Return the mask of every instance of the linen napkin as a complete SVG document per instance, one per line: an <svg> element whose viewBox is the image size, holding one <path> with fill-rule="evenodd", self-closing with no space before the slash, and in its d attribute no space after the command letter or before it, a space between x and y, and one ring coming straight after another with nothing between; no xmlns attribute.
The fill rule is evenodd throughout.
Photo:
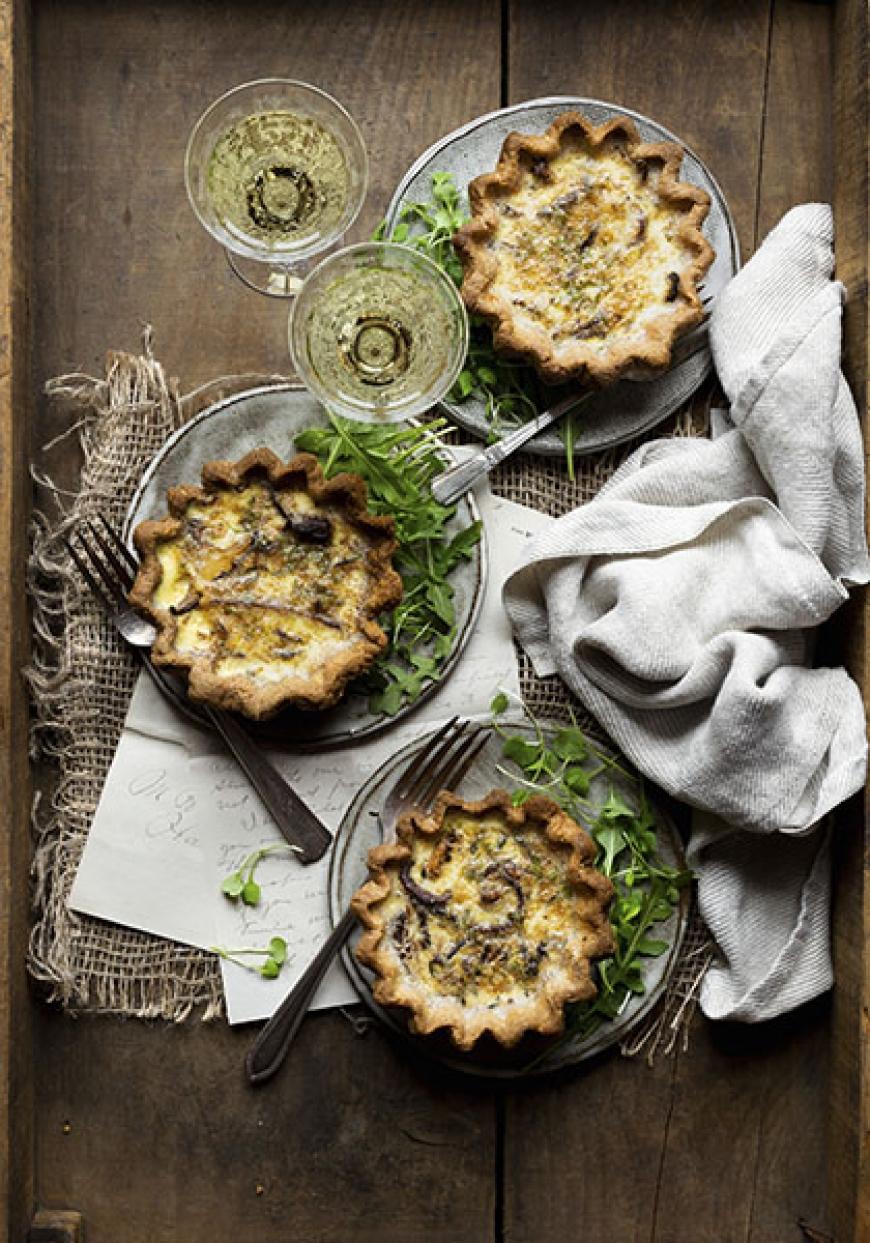
<svg viewBox="0 0 870 1243"><path fill-rule="evenodd" d="M831 985L826 813L862 786L866 769L865 719L858 689L843 669L811 666L814 629L847 599L846 585L870 580L864 525L864 475L858 415L839 366L842 286L833 280L832 215L827 205L811 204L792 209L716 300L709 335L720 382L730 401L730 416L713 440L655 441L635 451L591 503L562 518L528 544L524 565L505 583L504 600L516 633L541 675L558 672L637 767L674 796L697 808L688 858L698 875L700 907L722 953L701 987L701 1006L709 1017L759 1021L802 1003Z"/></svg>

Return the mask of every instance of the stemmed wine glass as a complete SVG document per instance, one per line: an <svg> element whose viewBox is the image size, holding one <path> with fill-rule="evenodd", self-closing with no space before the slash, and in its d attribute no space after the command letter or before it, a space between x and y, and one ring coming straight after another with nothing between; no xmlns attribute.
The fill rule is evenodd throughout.
<svg viewBox="0 0 870 1243"><path fill-rule="evenodd" d="M362 138L354 120L336 100L316 87L297 81L275 78L250 82L230 90L209 106L191 131L185 158L185 183L192 208L205 228L223 245L232 268L247 285L271 296L294 297L313 258L337 244L358 215L368 186L368 161Z"/></svg>
<svg viewBox="0 0 870 1243"><path fill-rule="evenodd" d="M306 386L328 409L357 420L393 422L419 414L437 403L454 384L465 361L468 343L468 323L465 307L452 280L430 260L411 247L389 242L372 242L344 248L323 259L307 276L292 307L289 326L289 344L296 372Z"/></svg>

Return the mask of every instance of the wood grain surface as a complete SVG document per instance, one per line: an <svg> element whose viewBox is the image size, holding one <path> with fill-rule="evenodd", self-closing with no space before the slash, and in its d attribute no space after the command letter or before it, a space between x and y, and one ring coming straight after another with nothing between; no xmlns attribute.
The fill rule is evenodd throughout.
<svg viewBox="0 0 870 1243"><path fill-rule="evenodd" d="M25 542L28 399L49 376L77 369L100 373L106 349L136 349L144 322L153 324L156 354L185 387L228 373L288 371L285 307L247 292L189 209L182 181L183 152L190 126L213 97L244 80L273 75L309 80L336 95L359 121L371 155L371 193L352 240L369 235L403 169L437 136L500 104L560 92L596 97L644 112L681 135L711 167L732 206L745 258L789 205L834 195L840 275L848 285L847 354L852 381L866 383L866 12L860 0L718 0L619 1L430 0L426 3L193 0L41 0L33 6L33 66L28 65L22 0L0 0L0 555L10 570L0 591L3 758L0 793L13 815L0 855L0 903L12 902L14 918L0 924L0 1054L14 1059L0 1106L0 1195L10 1202L9 1237L19 1241L33 1206L81 1211L88 1243L634 1243L802 1243L810 1230L844 1243L861 1239L857 1202L869 1203L859 1109L867 1089L861 1003L867 995L862 806L859 799L842 816L836 917L838 992L760 1029L695 1022L688 1050L653 1065L612 1055L551 1081L495 1088L432 1072L376 1030L360 1038L339 1012L311 1016L279 1078L256 1093L245 1086L240 1066L250 1033L224 1027L72 1019L24 997L26 798L23 696L17 679L26 637L21 588ZM863 678L867 658L862 601L828 640ZM34 352L27 357L26 267L9 259L26 253L28 216L33 230ZM33 81L33 211L26 211L27 84ZM69 442L42 462L61 480L75 479L77 457ZM61 431L54 414L40 407L35 420L37 444Z"/></svg>
<svg viewBox="0 0 870 1243"><path fill-rule="evenodd" d="M838 813L834 918L834 964L838 986L835 990L831 1039L831 1095L828 1105L829 1137L828 1154L829 1194L832 1216L839 1238L870 1239L870 1008L870 902L870 864L867 853L867 803L856 797ZM833 114L834 207L837 244L837 274L847 287L844 320L844 367L855 397L865 412L868 380L868 339L867 270L868 246L868 9L860 0L850 0L837 6L835 17ZM842 658L865 692L865 706L870 687L868 643L868 599L866 591L853 598L838 620L838 630L829 636L835 655ZM870 464L865 421L865 464Z"/></svg>
<svg viewBox="0 0 870 1243"><path fill-rule="evenodd" d="M31 1012L24 966L29 926L29 790L26 692L20 672L28 651L28 622L24 588L26 535L30 504L28 479L31 371L28 290L30 191L26 154L31 140L29 33L29 14L21 0L0 0L0 567L0 803L5 817L0 840L0 1139L0 1237L22 1238L33 1206L34 1093L35 1073L31 1042Z"/></svg>

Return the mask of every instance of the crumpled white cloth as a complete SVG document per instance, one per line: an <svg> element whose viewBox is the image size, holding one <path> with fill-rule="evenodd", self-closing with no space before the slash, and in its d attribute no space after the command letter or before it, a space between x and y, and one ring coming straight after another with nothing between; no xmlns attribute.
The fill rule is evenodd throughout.
<svg viewBox="0 0 870 1243"><path fill-rule="evenodd" d="M522 567L506 583L503 599L519 639L541 675L558 672L640 771L697 810L687 857L698 876L701 910L722 954L703 982L700 1005L709 1017L759 1021L794 1007L831 986L827 812L864 785L867 752L864 713L858 688L842 668L812 667L814 629L847 599L846 585L870 581L864 522L863 455L856 408L839 368L842 286L833 280L832 215L827 205L811 204L792 209L716 300L709 335L720 382L730 401L730 419L716 439L659 440L637 449L592 502L565 516L529 543Z"/></svg>

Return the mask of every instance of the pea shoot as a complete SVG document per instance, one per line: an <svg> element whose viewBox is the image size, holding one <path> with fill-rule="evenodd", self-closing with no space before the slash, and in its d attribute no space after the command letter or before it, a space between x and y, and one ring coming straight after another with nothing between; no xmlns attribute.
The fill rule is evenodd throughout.
<svg viewBox="0 0 870 1243"><path fill-rule="evenodd" d="M263 858L280 851L300 852L300 848L289 843L277 843L256 849L243 860L238 869L230 873L222 882L221 891L229 899L234 901L240 898L245 905L252 906L258 905L261 897L261 888L254 878L255 869Z"/></svg>
<svg viewBox="0 0 870 1243"><path fill-rule="evenodd" d="M249 948L245 947L233 949L217 946L210 947L212 951L224 960L233 962L245 969L256 973L267 979L277 978L287 959L287 944L283 938L276 936L271 939L267 947L261 948ZM264 961L258 965L245 961L248 956L261 957Z"/></svg>

